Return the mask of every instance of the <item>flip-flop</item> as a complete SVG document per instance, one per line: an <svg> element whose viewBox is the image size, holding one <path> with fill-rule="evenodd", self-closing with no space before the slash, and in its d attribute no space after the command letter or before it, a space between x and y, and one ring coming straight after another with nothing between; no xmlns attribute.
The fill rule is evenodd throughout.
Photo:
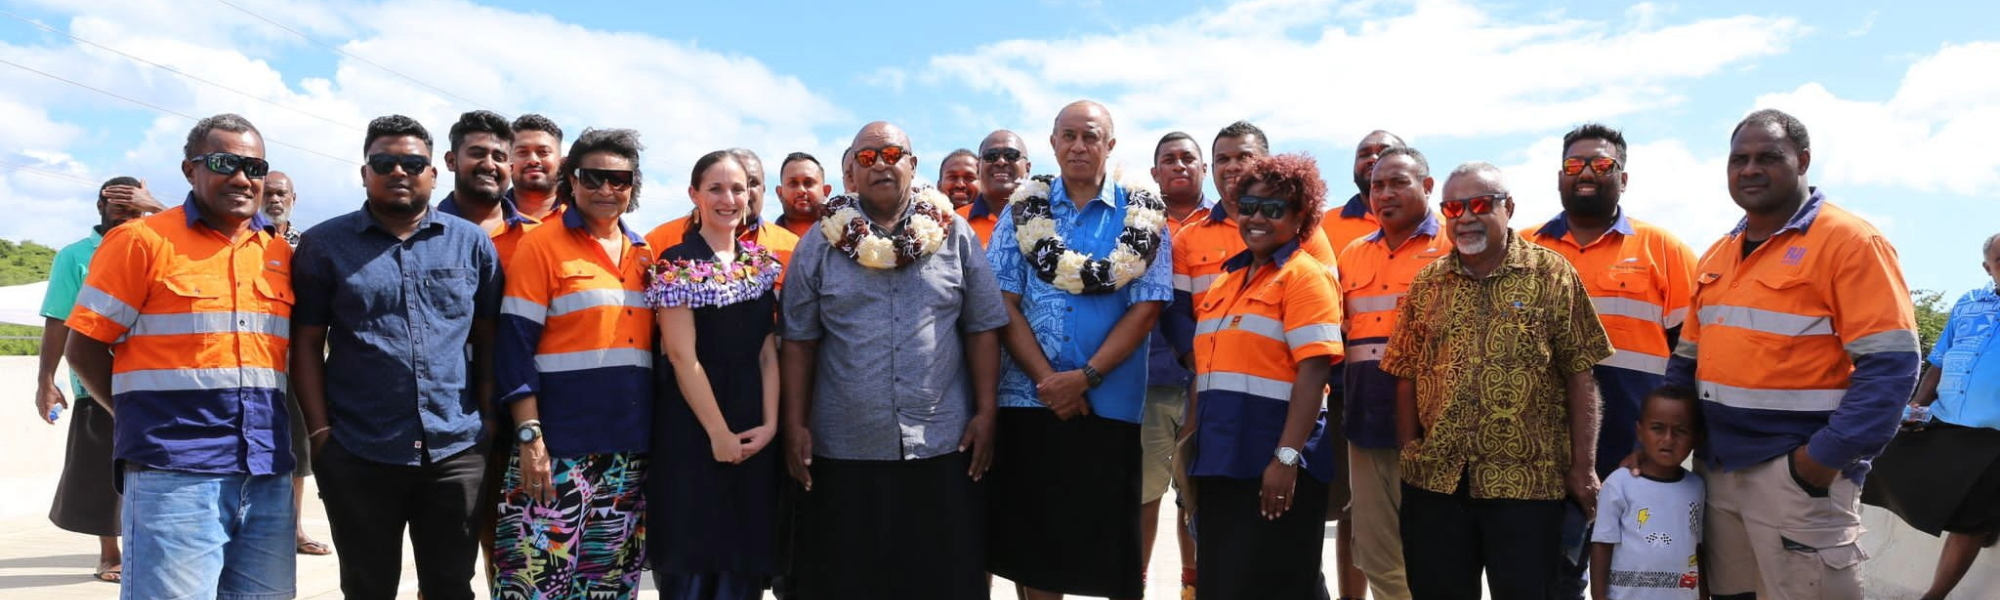
<svg viewBox="0 0 2000 600"><path fill-rule="evenodd" d="M318 556L328 555L332 553L332 549L322 542L314 540L305 540L297 543L296 549L299 554Z"/></svg>
<svg viewBox="0 0 2000 600"><path fill-rule="evenodd" d="M116 565L108 567L101 567L95 571L94 578L101 582L120 583L122 580L122 565Z"/></svg>

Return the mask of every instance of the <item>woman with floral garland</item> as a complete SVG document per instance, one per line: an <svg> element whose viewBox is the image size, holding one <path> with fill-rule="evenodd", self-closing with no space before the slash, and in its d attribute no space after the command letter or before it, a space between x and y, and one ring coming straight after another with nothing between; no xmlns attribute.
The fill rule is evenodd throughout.
<svg viewBox="0 0 2000 600"><path fill-rule="evenodd" d="M703 155L694 166L688 194L697 208L679 244L663 250L650 272L645 298L656 309L664 361L656 371L658 396L653 431L655 467L648 485L651 567L663 600L754 600L778 571L776 556L780 462L771 446L777 431L779 378L775 337L777 259L765 248L737 239L736 228L752 209L746 166L725 150Z"/></svg>
<svg viewBox="0 0 2000 600"><path fill-rule="evenodd" d="M1270 157L1253 164L1237 181L1237 224L1247 250L1231 258L1196 309L1197 333L1194 343L1195 394L1190 398L1185 428L1195 440L1187 471L1200 502L1193 519L1200 538L1196 563L1202 566L1198 599L1250 598L1311 600L1323 594L1319 579L1327 485L1337 475L1333 449L1327 442L1322 389L1333 363L1343 359L1340 296L1324 265L1300 248L1302 239L1315 235L1326 188L1311 157L1293 154Z"/></svg>

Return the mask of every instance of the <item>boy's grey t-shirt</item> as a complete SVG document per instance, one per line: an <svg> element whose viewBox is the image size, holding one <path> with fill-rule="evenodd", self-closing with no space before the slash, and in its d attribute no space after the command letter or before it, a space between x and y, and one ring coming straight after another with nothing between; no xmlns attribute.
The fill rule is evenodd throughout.
<svg viewBox="0 0 2000 600"><path fill-rule="evenodd" d="M1615 545L1609 573L1609 597L1613 600L1692 600L1698 597L1699 569L1696 557L1702 534L1705 490L1704 480L1689 470L1678 481L1664 481L1633 475L1626 469L1617 469L1604 483L1598 497L1598 514L1590 541Z"/></svg>

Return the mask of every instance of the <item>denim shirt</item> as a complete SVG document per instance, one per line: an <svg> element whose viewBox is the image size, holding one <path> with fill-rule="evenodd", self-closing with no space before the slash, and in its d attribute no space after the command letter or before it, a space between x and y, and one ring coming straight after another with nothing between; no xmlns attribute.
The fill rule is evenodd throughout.
<svg viewBox="0 0 2000 600"><path fill-rule="evenodd" d="M331 435L357 457L389 465L419 465L444 460L477 444L482 424L475 383L469 379L470 339L475 319L494 319L498 313L500 286L497 252L485 232L466 220L440 217L437 210L428 211L413 234L404 241L380 226L364 208L319 224L305 233L295 260L294 285L298 299L293 319L301 325L327 327L326 399Z"/></svg>
<svg viewBox="0 0 2000 600"><path fill-rule="evenodd" d="M1011 206L1001 212L986 254L1002 291L1020 295L1020 309L1052 367L1058 372L1080 369L1104 343L1115 325L1133 305L1143 302L1168 302L1172 300L1171 240L1163 227L1161 243L1145 273L1122 289L1102 294L1070 294L1037 277L1016 240ZM1099 258L1108 256L1122 233L1128 192L1107 179L1099 195L1080 208L1069 198L1060 180L1051 183L1050 204L1057 234L1062 236L1072 250ZM1104 383L1086 393L1093 414L1134 424L1140 421L1146 383L1149 339L1117 366L1102 372ZM1034 383L1012 359L1005 361L999 388L999 406L1006 408L1043 408Z"/></svg>

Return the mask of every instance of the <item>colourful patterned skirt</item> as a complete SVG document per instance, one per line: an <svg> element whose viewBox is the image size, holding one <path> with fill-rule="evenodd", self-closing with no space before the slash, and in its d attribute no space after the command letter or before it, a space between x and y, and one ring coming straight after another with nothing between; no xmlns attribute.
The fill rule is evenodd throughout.
<svg viewBox="0 0 2000 600"><path fill-rule="evenodd" d="M557 499L552 505L533 501L521 485L518 448L508 462L500 499L494 561L498 572L493 598L509 600L603 600L636 598L646 560L644 483L648 456L636 453L596 454L573 458L553 458L551 468Z"/></svg>

